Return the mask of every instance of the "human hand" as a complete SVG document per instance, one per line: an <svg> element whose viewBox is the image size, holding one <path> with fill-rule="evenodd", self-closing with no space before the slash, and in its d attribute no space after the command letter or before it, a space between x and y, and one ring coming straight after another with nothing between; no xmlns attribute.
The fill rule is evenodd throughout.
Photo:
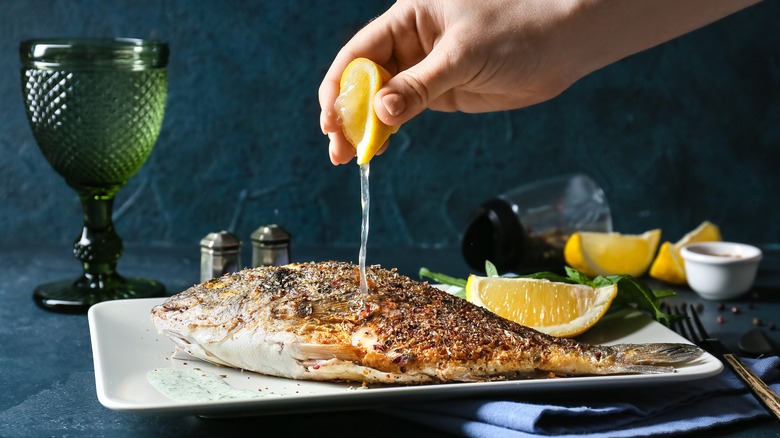
<svg viewBox="0 0 780 438"><path fill-rule="evenodd" d="M376 93L373 107L380 120L389 126L400 126L427 108L441 111L484 112L514 109L532 105L555 97L586 74L631 54L648 48L716 20L758 1L754 0L640 0L625 2L602 0L398 0L390 9L364 27L341 49L327 72L319 90L321 130L330 138L329 152L332 164L345 164L355 156L355 150L341 132L334 105L339 89L340 76L349 62L358 57L369 58L389 71L393 77Z"/></svg>

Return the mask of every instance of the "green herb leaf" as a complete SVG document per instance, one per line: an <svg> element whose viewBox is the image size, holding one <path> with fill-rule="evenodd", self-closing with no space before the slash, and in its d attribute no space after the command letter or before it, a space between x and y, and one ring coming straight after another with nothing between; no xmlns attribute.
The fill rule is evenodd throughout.
<svg viewBox="0 0 780 438"><path fill-rule="evenodd" d="M466 280L453 277L444 274L431 272L431 271L424 267L420 269L419 274L418 274L420 278L428 278L432 280L437 283L447 285L460 287L465 288L466 284Z"/></svg>
<svg viewBox="0 0 780 438"><path fill-rule="evenodd" d="M677 295L673 290L661 290L655 291L651 289L644 283L629 275L617 275L608 277L618 285L619 296L622 301L648 313L656 320L667 326L677 319L662 311L660 299Z"/></svg>
<svg viewBox="0 0 780 438"><path fill-rule="evenodd" d="M558 274L550 272L537 272L539 273L528 274L515 277L518 278L543 279L551 281L572 284L576 284L578 283L570 278L564 277Z"/></svg>
<svg viewBox="0 0 780 438"><path fill-rule="evenodd" d="M499 276L498 271L494 264L493 265L490 261L486 260L485 265L486 276L489 277L497 277Z"/></svg>
<svg viewBox="0 0 780 438"><path fill-rule="evenodd" d="M588 277L575 269L565 265L565 270L568 278L577 283L582 284L590 284L590 281Z"/></svg>

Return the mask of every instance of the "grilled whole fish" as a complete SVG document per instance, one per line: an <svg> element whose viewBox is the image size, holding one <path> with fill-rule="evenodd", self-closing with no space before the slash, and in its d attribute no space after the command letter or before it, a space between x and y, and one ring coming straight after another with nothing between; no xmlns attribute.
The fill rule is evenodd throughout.
<svg viewBox="0 0 780 438"><path fill-rule="evenodd" d="M508 320L427 284L376 266L367 267L368 293L360 293L358 266L340 262L323 262L248 269L194 286L152 309L151 317L158 330L190 355L216 364L287 378L314 380L334 380L405 384L630 373L674 373L673 364L689 360L701 354L701 350L689 344L653 344L598 346L550 336Z"/></svg>

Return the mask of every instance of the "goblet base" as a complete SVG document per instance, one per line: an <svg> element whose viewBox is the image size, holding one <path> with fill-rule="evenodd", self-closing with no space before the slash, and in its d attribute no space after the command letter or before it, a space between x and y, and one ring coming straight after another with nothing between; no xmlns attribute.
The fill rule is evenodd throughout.
<svg viewBox="0 0 780 438"><path fill-rule="evenodd" d="M119 299L160 297L165 295L165 289L164 285L155 280L140 278L122 278L105 287L91 287L89 283L84 282L83 277L75 281L71 280L64 280L40 285L34 290L33 299L37 305L47 310L62 313L86 313L91 306L100 302Z"/></svg>

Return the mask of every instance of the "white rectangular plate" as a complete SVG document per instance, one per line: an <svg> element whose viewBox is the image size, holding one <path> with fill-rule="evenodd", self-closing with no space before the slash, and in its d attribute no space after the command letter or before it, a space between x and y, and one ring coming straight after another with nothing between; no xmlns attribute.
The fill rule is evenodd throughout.
<svg viewBox="0 0 780 438"><path fill-rule="evenodd" d="M151 307L164 302L161 298L109 301L92 306L88 314L98 399L106 407L114 410L141 413L168 413L210 415L247 415L368 408L400 403L473 396L498 397L545 391L616 387L627 387L693 380L717 375L723 368L720 361L708 354L677 367L676 373L644 375L593 376L506 381L361 388L359 384L301 381L272 377L214 365L193 359L172 358L174 347L172 341L158 335L150 319ZM166 367L194 368L221 376L225 382L236 388L256 391L267 396L247 399L191 402L179 402L166 397L147 381L147 372ZM645 315L636 313L605 318L578 340L595 344L678 342L688 341Z"/></svg>

